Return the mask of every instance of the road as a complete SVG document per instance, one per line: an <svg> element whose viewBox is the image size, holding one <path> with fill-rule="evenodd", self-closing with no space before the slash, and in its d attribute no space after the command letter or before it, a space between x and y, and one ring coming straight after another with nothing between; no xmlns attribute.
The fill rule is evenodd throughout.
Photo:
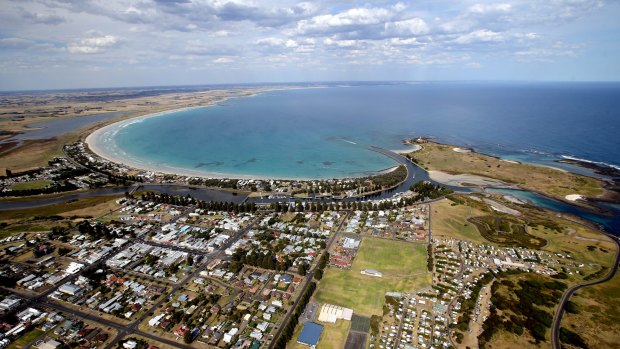
<svg viewBox="0 0 620 349"><path fill-rule="evenodd" d="M574 293L584 287L596 285L604 283L612 279L617 273L620 261L620 243L619 238L609 234L607 234L616 244L616 252L613 266L608 273L603 279L593 281L573 286L567 289L562 298L556 310L551 328L551 343L553 349L561 349L560 333L561 321L564 314L564 307Z"/></svg>
<svg viewBox="0 0 620 349"><path fill-rule="evenodd" d="M330 239L326 246L326 248L319 258L317 258L317 262L315 264L307 273L304 279L304 285L298 294L293 304L282 321L270 344L269 343L268 349L273 349L275 343L280 336L285 326L289 322L294 311L297 307L301 298L306 291L312 280L315 271L318 265L318 262L323 255L329 251L332 245L336 238L340 233L342 227L347 220L350 214L350 210L339 225L334 234Z"/></svg>
<svg viewBox="0 0 620 349"><path fill-rule="evenodd" d="M87 266L78 272L67 276L44 292L33 294L24 290L3 287L1 288L19 295L29 301L26 303L49 308L86 319L117 330L117 334L105 348L110 349L115 347L127 335L134 334L178 348L191 348L191 346L139 330L139 325L170 297L162 297L137 319L126 325L75 309L69 307L47 297L54 292L62 285L68 282L72 282L85 272L99 267L108 259L128 247L132 243L127 243L112 250L97 262ZM173 295L198 275L208 264L212 260L223 256L225 250L231 246L256 224L258 218L255 218L250 224L236 232L217 250L209 253L189 249L185 252L202 255L204 257L201 262L182 282L172 286L168 294ZM194 209L190 207L182 214L169 221L175 221L191 212ZM160 244L164 247L186 251L185 248L172 245ZM150 243L150 241L138 239L131 239L132 242Z"/></svg>
<svg viewBox="0 0 620 349"><path fill-rule="evenodd" d="M203 259L200 265L196 266L194 271L190 274L180 283L173 286L171 290L167 292L170 296L174 295L179 290L199 275L210 261L220 256L221 254L255 225L258 218L254 218L256 219L243 229L242 229L226 241L222 247L218 250L210 253ZM108 349L114 348L122 338L132 333L143 335L143 332L138 329L139 325L159 307L165 302L170 300L170 297L162 297L154 304L140 317L118 331L117 335L104 349ZM162 337L151 335L153 339L165 343L162 339L166 339ZM165 246L169 248L171 246Z"/></svg>
<svg viewBox="0 0 620 349"><path fill-rule="evenodd" d="M401 318L400 318L398 330L395 337L394 349L398 349L400 345L401 341L401 338L405 320L405 318L409 310L409 301L411 296L408 294L404 296L403 305L403 309L401 314Z"/></svg>

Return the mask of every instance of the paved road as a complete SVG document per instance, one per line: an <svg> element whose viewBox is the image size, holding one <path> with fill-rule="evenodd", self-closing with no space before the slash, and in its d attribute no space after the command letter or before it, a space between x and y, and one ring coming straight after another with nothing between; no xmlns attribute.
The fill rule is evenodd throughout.
<svg viewBox="0 0 620 349"><path fill-rule="evenodd" d="M553 349L561 349L560 334L561 321L564 313L564 307L574 293L580 289L586 287L604 283L612 279L617 273L620 261L620 243L619 238L609 234L606 234L615 242L617 246L614 264L606 276L602 279L581 284L573 286L567 289L562 298L555 313L551 329L551 343Z"/></svg>
<svg viewBox="0 0 620 349"><path fill-rule="evenodd" d="M138 326L165 301L169 300L169 297L163 297L151 307L139 318L126 325L102 318L96 315L83 312L77 309L70 308L57 301L48 298L49 295L56 291L59 287L65 283L70 282L76 279L85 272L100 267L109 258L115 255L128 247L132 243L127 243L122 246L116 248L112 250L97 262L87 266L80 271L74 274L68 275L54 286L43 292L34 294L25 290L17 289L2 288L19 295L35 305L54 309L86 319L117 330L117 334L114 338L105 348L107 349L114 348L122 338L130 334L134 334L178 348L191 348L191 346L184 344L139 330ZM199 253L195 250L187 250L193 254L200 254L204 256L201 264L196 266L195 270L190 274L180 283L173 286L169 293L171 295L175 293L198 275L211 260L219 257L223 257L224 251L239 239L256 224L258 218L256 218L244 228L235 233L217 250L210 253ZM174 218L170 221L175 221L191 212L192 208L188 208L183 214ZM186 249L172 245L162 245L162 247L184 250ZM131 241L148 243L150 242L139 239L131 239Z"/></svg>
<svg viewBox="0 0 620 349"><path fill-rule="evenodd" d="M312 280L315 271L318 265L318 262L324 253L328 252L336 238L340 233L341 229L343 225L347 220L350 214L350 210L339 225L336 231L327 244L326 248L321 256L317 260L314 266L307 273L304 279L304 286L300 291L293 304L282 321L277 331L273 337L271 342L268 347L268 349L273 349L275 343L280 336L285 326L289 322L294 311L297 307L303 295L306 291Z"/></svg>
<svg viewBox="0 0 620 349"><path fill-rule="evenodd" d="M185 278L181 283L174 285L168 293L171 296L199 275L210 261L220 256L225 249L229 248L232 244L238 240L255 225L258 218L255 218L255 220L228 239L220 249L210 253L203 259L200 265L196 266L194 271ZM140 317L118 331L117 335L104 349L108 349L114 348L122 338L132 333L143 335L143 332L138 329L139 325L159 307L171 298L169 297L163 297L154 304ZM149 338L165 343L162 337L152 335Z"/></svg>

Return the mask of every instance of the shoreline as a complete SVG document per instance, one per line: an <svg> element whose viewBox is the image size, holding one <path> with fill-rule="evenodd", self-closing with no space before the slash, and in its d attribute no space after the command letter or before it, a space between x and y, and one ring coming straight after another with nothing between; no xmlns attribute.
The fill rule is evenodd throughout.
<svg viewBox="0 0 620 349"><path fill-rule="evenodd" d="M188 110L213 107L232 98L253 97L265 92L293 90L316 88L327 88L330 86L311 86L309 87L303 87L279 88L255 91L247 95L235 96L228 96L205 105L179 108L131 117L127 119L117 121L103 126L96 129L85 137L84 142L90 151L96 156L102 159L132 170L151 172L155 174L174 175L186 177L190 178L194 177L210 179L270 180L307 181L336 180L372 177L392 172L398 168L398 163L390 167L375 171L364 175L322 178L296 177L277 177L258 175L224 173L220 172L211 172L177 167L164 164L150 164L131 157L127 155L115 154L106 149L102 144L102 138L104 133L109 132L115 133L127 126L151 118Z"/></svg>

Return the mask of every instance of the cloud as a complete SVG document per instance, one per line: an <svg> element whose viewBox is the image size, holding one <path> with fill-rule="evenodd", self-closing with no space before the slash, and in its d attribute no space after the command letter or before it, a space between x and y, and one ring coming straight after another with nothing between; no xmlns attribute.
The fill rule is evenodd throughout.
<svg viewBox="0 0 620 349"><path fill-rule="evenodd" d="M404 39L398 38L391 38L388 42L389 45L394 46L419 46L422 44L416 39L418 38L408 38Z"/></svg>
<svg viewBox="0 0 620 349"><path fill-rule="evenodd" d="M234 55L238 53L238 50L227 45L220 44L216 43L210 41L206 42L199 39L192 40L188 40L186 45L180 50L188 54L194 55L211 56L230 55Z"/></svg>
<svg viewBox="0 0 620 349"><path fill-rule="evenodd" d="M21 38L11 37L7 38L4 38L0 39L0 48L17 49L30 47L33 43L33 41Z"/></svg>
<svg viewBox="0 0 620 349"><path fill-rule="evenodd" d="M524 50L517 51L515 55L519 61L528 62L542 62L547 63L554 62L556 58L563 57L574 57L578 55L580 50L585 46L582 45L568 44L562 41L558 41L549 46L543 47L530 47Z"/></svg>
<svg viewBox="0 0 620 349"><path fill-rule="evenodd" d="M216 64L225 64L232 63L233 61L233 59L229 57L221 57L214 59L212 62Z"/></svg>
<svg viewBox="0 0 620 349"><path fill-rule="evenodd" d="M256 44L263 46L276 47L280 47L295 48L299 46L299 44L294 40L290 39L286 39L271 37L266 38L260 39L256 41Z"/></svg>
<svg viewBox="0 0 620 349"><path fill-rule="evenodd" d="M460 36L455 39L455 42L459 44L469 44L477 42L499 42L504 41L504 36L502 33L490 31L491 30L482 29L478 30Z"/></svg>
<svg viewBox="0 0 620 349"><path fill-rule="evenodd" d="M70 53L90 54L102 52L104 48L113 46L119 42L118 37L111 35L105 35L105 36L86 38L80 40L76 43L69 45L67 48Z"/></svg>
<svg viewBox="0 0 620 349"><path fill-rule="evenodd" d="M468 13L478 14L497 13L501 13L510 12L513 8L511 4L505 3L499 3L495 4L475 4L468 8Z"/></svg>
<svg viewBox="0 0 620 349"><path fill-rule="evenodd" d="M419 18L413 18L405 20L385 23L385 34L388 36L408 37L426 34L429 32L429 27L425 21Z"/></svg>
<svg viewBox="0 0 620 349"><path fill-rule="evenodd" d="M92 0L83 0L89 2L90 6L79 5L74 8L85 9L90 13L104 15L122 21L133 23L143 23L180 31L210 30L222 23L231 22L250 22L260 27L279 27L313 15L317 12L317 6L311 3L303 2L291 6L273 7L263 5L259 6L253 2L234 0L167 0L143 1L135 3L124 11L119 11L105 7Z"/></svg>
<svg viewBox="0 0 620 349"><path fill-rule="evenodd" d="M329 14L317 16L307 20L302 20L297 23L297 32L302 35L317 34L332 34L349 31L354 31L370 25L382 24L392 17L393 13L389 10L384 8L353 8L346 11L335 14Z"/></svg>
<svg viewBox="0 0 620 349"><path fill-rule="evenodd" d="M46 14L35 12L31 12L21 9L21 18L31 23L41 24L54 25L58 25L66 21L64 17L54 14Z"/></svg>
<svg viewBox="0 0 620 349"><path fill-rule="evenodd" d="M340 48L349 49L361 49L367 46L366 42L365 42L358 40L334 40L330 38L326 38L323 43L328 46L336 47Z"/></svg>
<svg viewBox="0 0 620 349"><path fill-rule="evenodd" d="M159 72L175 68L172 78L194 75L181 73L194 69L215 69L223 76L235 69L245 69L249 74L237 77L238 81L248 78L273 78L262 70L277 66L278 79L287 80L283 74L292 73L295 79L318 78L310 71L321 66L330 71L349 65L384 65L375 75L399 66L406 71L412 64L439 65L481 72L518 62L536 63L560 60L576 64L587 55L610 57L617 53L616 46L604 52L602 47L612 41L610 32L618 26L610 19L620 4L610 4L606 10L598 9L606 3L600 0L498 1L477 0L467 1L445 0L399 3L388 1L320 1L312 3L293 0L7 0L0 17L0 62L23 62L8 68L60 66L78 71L88 66L121 71L131 62L134 70ZM596 37L587 51L579 43ZM100 32L87 32L94 27Z"/></svg>

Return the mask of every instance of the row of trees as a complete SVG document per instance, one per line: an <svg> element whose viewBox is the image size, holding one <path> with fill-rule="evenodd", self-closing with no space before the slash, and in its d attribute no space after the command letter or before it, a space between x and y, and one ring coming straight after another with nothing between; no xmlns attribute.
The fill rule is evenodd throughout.
<svg viewBox="0 0 620 349"><path fill-rule="evenodd" d="M302 313L314 292L316 288L316 282L310 282L310 283L294 310L291 318L285 326L282 331L282 332L275 342L274 347L276 349L285 349L287 342L292 338L296 326Z"/></svg>
<svg viewBox="0 0 620 349"><path fill-rule="evenodd" d="M189 194L186 196L172 195L164 193L144 192L142 195L142 200L158 203L169 204L179 206L184 206L195 205L202 209L210 211L222 211L239 213L250 212L255 212L257 209L256 204L247 202L246 203L238 204L231 202L206 201L193 198Z"/></svg>
<svg viewBox="0 0 620 349"><path fill-rule="evenodd" d="M328 252L326 251L325 251L318 263L317 267L314 273L314 278L317 280L321 280L323 275L324 270L328 264L330 256Z"/></svg>
<svg viewBox="0 0 620 349"><path fill-rule="evenodd" d="M277 261L274 254L270 251L265 254L255 251L248 252L242 249L237 249L231 258L231 261L229 265L229 270L236 273L240 271L244 265L249 265L266 269L281 271L285 271L292 266L292 262L288 258L281 262Z"/></svg>
<svg viewBox="0 0 620 349"><path fill-rule="evenodd" d="M370 211L385 210L404 207L413 204L422 200L419 196L415 196L415 197L403 198L395 202L390 201L382 201L378 203L367 201L353 201L324 203L320 202L303 202L297 201L293 204L289 204L285 202L277 202L271 203L271 209L277 212L319 212L330 211L353 210Z"/></svg>

